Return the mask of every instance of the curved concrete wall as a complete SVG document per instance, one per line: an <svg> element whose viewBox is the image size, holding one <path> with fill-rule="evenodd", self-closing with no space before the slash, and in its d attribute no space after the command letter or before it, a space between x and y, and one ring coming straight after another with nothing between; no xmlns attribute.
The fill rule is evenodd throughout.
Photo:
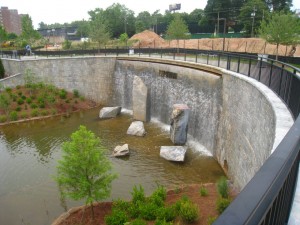
<svg viewBox="0 0 300 225"><path fill-rule="evenodd" d="M151 59L113 58L86 57L80 58L45 59L26 61L3 60L4 67L10 74L23 73L28 67L39 76L61 88L71 91L76 88L87 97L106 105L120 105L131 110L132 104L132 82L134 75L138 76L143 80L150 90L151 96L151 115L168 124L173 103L186 103L191 109L191 115L189 123L189 134L202 144L214 155L238 189L242 189L253 176L274 148L274 142L279 143L293 122L291 116L283 103L277 97L261 84L253 80L225 70L205 65L167 60ZM15 85L7 79L1 82L5 85ZM279 122L283 118L285 122ZM280 115L285 115L281 119Z"/></svg>

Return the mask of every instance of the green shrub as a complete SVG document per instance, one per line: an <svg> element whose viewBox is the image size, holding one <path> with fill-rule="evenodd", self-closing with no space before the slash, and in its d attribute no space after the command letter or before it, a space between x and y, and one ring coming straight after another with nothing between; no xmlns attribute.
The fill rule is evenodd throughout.
<svg viewBox="0 0 300 225"><path fill-rule="evenodd" d="M155 225L173 225L173 223L172 222L168 222L165 220L163 220L159 219L155 221Z"/></svg>
<svg viewBox="0 0 300 225"><path fill-rule="evenodd" d="M62 99L66 99L67 95L67 92L63 89L62 88L59 92L59 97Z"/></svg>
<svg viewBox="0 0 300 225"><path fill-rule="evenodd" d="M27 96L23 95L20 97L24 100L27 98L25 97Z"/></svg>
<svg viewBox="0 0 300 225"><path fill-rule="evenodd" d="M224 198L228 198L229 194L229 191L227 179L224 177L222 177L218 180L217 185L217 190L221 197Z"/></svg>
<svg viewBox="0 0 300 225"><path fill-rule="evenodd" d="M39 104L39 108L45 108L45 103L44 102L40 102Z"/></svg>
<svg viewBox="0 0 300 225"><path fill-rule="evenodd" d="M77 98L79 97L79 91L75 89L74 88L73 93L74 97Z"/></svg>
<svg viewBox="0 0 300 225"><path fill-rule="evenodd" d="M144 220L140 219L137 219L133 220L133 221L128 224L130 225L147 225L147 224Z"/></svg>
<svg viewBox="0 0 300 225"><path fill-rule="evenodd" d="M30 98L29 96L26 100L26 103L31 104L32 100L31 96Z"/></svg>
<svg viewBox="0 0 300 225"><path fill-rule="evenodd" d="M144 219L149 221L151 220L155 220L156 218L156 216L158 212L161 208L157 206L157 205L152 202L146 202L148 203L140 204L139 206L140 212L140 216Z"/></svg>
<svg viewBox="0 0 300 225"><path fill-rule="evenodd" d="M40 103L45 103L45 99L44 96L38 96L37 100L39 104Z"/></svg>
<svg viewBox="0 0 300 225"><path fill-rule="evenodd" d="M7 116L5 115L0 115L0 122L3 123L7 121Z"/></svg>
<svg viewBox="0 0 300 225"><path fill-rule="evenodd" d="M210 217L212 216L208 217L207 224L210 225L211 225L216 221L217 217L213 216L215 217Z"/></svg>
<svg viewBox="0 0 300 225"><path fill-rule="evenodd" d="M145 196L144 189L140 184L138 188L136 185L133 187L133 191L131 192L132 198L132 203L135 204L142 202L145 202Z"/></svg>
<svg viewBox="0 0 300 225"><path fill-rule="evenodd" d="M18 94L20 96L22 96L23 92L22 94L22 91L18 91L17 95Z"/></svg>
<svg viewBox="0 0 300 225"><path fill-rule="evenodd" d="M26 112L22 112L20 116L22 119L23 117L23 119L28 117L27 113Z"/></svg>
<svg viewBox="0 0 300 225"><path fill-rule="evenodd" d="M39 111L37 109L33 109L31 113L32 118L33 117L37 117L39 115Z"/></svg>
<svg viewBox="0 0 300 225"><path fill-rule="evenodd" d="M157 189L154 191L150 197L151 201L152 201L156 204L160 206L162 206L163 205L166 198L167 193L166 189L162 186L159 185Z"/></svg>
<svg viewBox="0 0 300 225"><path fill-rule="evenodd" d="M120 210L113 210L111 214L105 217L105 219L106 225L122 225L128 221L128 218L125 212Z"/></svg>
<svg viewBox="0 0 300 225"><path fill-rule="evenodd" d="M157 219L162 220L168 221L166 222L173 221L176 217L176 212L175 205L172 206L164 207L165 208L160 208L158 212L157 213Z"/></svg>
<svg viewBox="0 0 300 225"><path fill-rule="evenodd" d="M30 106L32 109L36 109L38 107L35 103L31 103L33 104L30 104Z"/></svg>
<svg viewBox="0 0 300 225"><path fill-rule="evenodd" d="M51 112L52 115L56 115L57 114L57 110L56 109L52 109Z"/></svg>
<svg viewBox="0 0 300 225"><path fill-rule="evenodd" d="M85 100L85 97L84 96L80 96L80 100L83 101Z"/></svg>
<svg viewBox="0 0 300 225"><path fill-rule="evenodd" d="M50 113L46 110L42 110L41 113L42 116L45 116L49 114Z"/></svg>
<svg viewBox="0 0 300 225"><path fill-rule="evenodd" d="M22 108L19 106L17 106L15 110L18 112L21 111Z"/></svg>
<svg viewBox="0 0 300 225"><path fill-rule="evenodd" d="M131 219L132 218L138 218L140 215L140 209L139 205L141 204L137 203L135 204L131 203L128 209L128 213Z"/></svg>
<svg viewBox="0 0 300 225"><path fill-rule="evenodd" d="M112 209L115 210L115 209L118 210L127 211L130 206L130 202L129 202L123 200L119 199L113 202L113 204Z"/></svg>
<svg viewBox="0 0 300 225"><path fill-rule="evenodd" d="M56 102L56 98L52 95L48 95L47 97L47 101L52 104Z"/></svg>
<svg viewBox="0 0 300 225"><path fill-rule="evenodd" d="M15 102L17 101L17 95L13 94L10 95L14 103Z"/></svg>
<svg viewBox="0 0 300 225"><path fill-rule="evenodd" d="M12 92L12 88L8 87L6 87L5 90L6 92L11 93Z"/></svg>
<svg viewBox="0 0 300 225"><path fill-rule="evenodd" d="M196 221L199 217L199 209L197 205L193 203L187 198L181 198L181 200L177 201L175 205L175 207L179 214L183 220L189 223Z"/></svg>
<svg viewBox="0 0 300 225"><path fill-rule="evenodd" d="M21 98L20 97L17 101L18 105L20 105L24 104L24 100Z"/></svg>
<svg viewBox="0 0 300 225"><path fill-rule="evenodd" d="M208 191L205 187L201 186L200 189L200 195L203 196L207 196L208 195Z"/></svg>
<svg viewBox="0 0 300 225"><path fill-rule="evenodd" d="M10 112L9 116L11 121L15 121L18 120L18 115L16 111L11 111L13 112Z"/></svg>
<svg viewBox="0 0 300 225"><path fill-rule="evenodd" d="M223 213L224 210L230 205L231 201L229 199L225 198L219 198L217 201L217 210L219 213L219 214Z"/></svg>

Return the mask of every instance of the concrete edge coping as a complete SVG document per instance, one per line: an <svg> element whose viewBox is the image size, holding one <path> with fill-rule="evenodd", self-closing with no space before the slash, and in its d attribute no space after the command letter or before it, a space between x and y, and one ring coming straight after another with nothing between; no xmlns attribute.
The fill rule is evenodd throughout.
<svg viewBox="0 0 300 225"><path fill-rule="evenodd" d="M285 104L283 102L272 90L262 83L252 78L239 74L235 72L229 71L225 69L221 69L224 74L227 74L233 76L237 78L245 81L257 88L257 90L261 92L265 97L271 105L272 108L275 116L276 127L275 128L275 136L273 146L271 152L272 154L287 133L292 126L294 122L292 115Z"/></svg>

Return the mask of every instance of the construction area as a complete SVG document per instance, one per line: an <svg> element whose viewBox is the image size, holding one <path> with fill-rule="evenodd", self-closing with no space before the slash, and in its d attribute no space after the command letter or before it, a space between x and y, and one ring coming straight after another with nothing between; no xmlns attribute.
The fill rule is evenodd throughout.
<svg viewBox="0 0 300 225"><path fill-rule="evenodd" d="M276 45L272 44L269 44L264 40L260 38L211 38L195 39L173 40L166 40L161 37L155 33L148 30L142 32L134 35L128 40L135 40L133 47L148 48L177 48L198 49L202 50L225 51L233 52L250 53L272 55L276 55ZM289 46L279 45L278 51L278 55L283 56L289 56L300 57L300 46Z"/></svg>

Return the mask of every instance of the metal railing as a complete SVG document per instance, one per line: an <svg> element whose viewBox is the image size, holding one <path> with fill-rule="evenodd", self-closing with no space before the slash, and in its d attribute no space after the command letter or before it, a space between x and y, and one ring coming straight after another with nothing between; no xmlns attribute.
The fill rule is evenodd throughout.
<svg viewBox="0 0 300 225"><path fill-rule="evenodd" d="M124 48L104 48L102 49L59 51L34 51L35 56L44 57L55 57L68 56L70 57L88 55L108 55L117 56L121 55L151 57L155 57L167 59L180 60L211 65L227 69L255 79L267 86L277 94L287 106L296 121L285 137L273 153L266 161L252 179L224 212L220 216L214 224L216 225L267 224L286 224L288 220L293 199L300 159L300 117L298 117L300 110L300 69L285 63L255 55L237 54L224 52L174 48L136 48L132 49ZM2 51L1 55L13 58L12 52L6 52ZM17 58L21 59L22 52L15 54Z"/></svg>

